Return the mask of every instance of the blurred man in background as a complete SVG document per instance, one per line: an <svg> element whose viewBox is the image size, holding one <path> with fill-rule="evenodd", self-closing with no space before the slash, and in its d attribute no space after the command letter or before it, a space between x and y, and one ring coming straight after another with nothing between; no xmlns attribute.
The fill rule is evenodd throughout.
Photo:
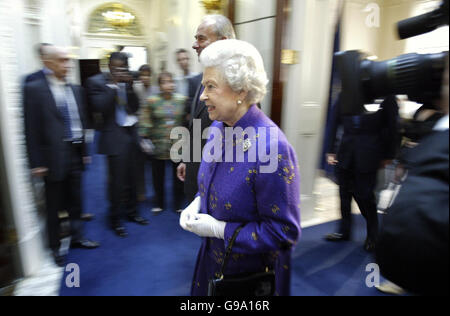
<svg viewBox="0 0 450 316"><path fill-rule="evenodd" d="M367 223L367 237L363 247L367 251L373 251L375 246L378 232L378 222L375 189L378 169L387 165L394 159L396 150L398 107L395 96L388 96L381 105L381 109L375 113L368 113L356 116L341 115L341 109L344 105L339 102L334 109L332 116L331 141L328 149L327 160L328 164L336 166L336 171L339 187L341 218L338 231L327 235L325 240L332 241L343 241L351 239L351 225L352 227L351 208L352 197L356 200L360 210ZM337 147L336 140L337 128L343 126L344 132L341 142Z"/></svg>
<svg viewBox="0 0 450 316"><path fill-rule="evenodd" d="M190 93L190 89L189 80L194 77L199 75L196 73L192 73L190 70L190 56L188 51L184 49L178 49L176 52L176 60L179 67L182 73L182 75L175 78L176 88L176 92L181 95L187 97L186 107L185 114L185 121L182 125L188 126L190 118L190 108L192 100L189 97Z"/></svg>
<svg viewBox="0 0 450 316"><path fill-rule="evenodd" d="M110 225L118 236L125 237L127 233L121 222L122 212L126 211L128 220L143 225L147 225L148 221L140 216L138 211L137 196L136 163L139 150L138 146L137 125L138 121L137 114L140 104L139 98L133 88L133 79L128 66L128 56L120 52L115 52L110 55L109 65L110 73L102 73L88 79L86 84L89 101L95 111L101 113L103 117L103 125L99 141L99 153L108 156L108 179L110 207Z"/></svg>
<svg viewBox="0 0 450 316"><path fill-rule="evenodd" d="M67 51L61 48L50 46L46 48L46 65L50 70L43 78L30 81L24 88L24 108L25 126L28 154L32 175L36 177L43 177L45 182L47 217L47 227L49 239L49 245L53 252L55 262L59 265L64 265L64 256L59 252L60 244L60 227L58 213L65 209L69 212L72 239L71 247L91 249L98 247L99 243L83 238L81 220L82 205L81 194L81 180L84 164L89 163L90 159L87 155L84 139L85 113L85 98L81 87L67 83L66 77L70 68L70 61Z"/></svg>

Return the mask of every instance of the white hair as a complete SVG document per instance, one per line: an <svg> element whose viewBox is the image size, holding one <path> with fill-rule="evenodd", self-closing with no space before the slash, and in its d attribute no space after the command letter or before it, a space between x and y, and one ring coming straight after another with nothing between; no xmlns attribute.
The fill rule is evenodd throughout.
<svg viewBox="0 0 450 316"><path fill-rule="evenodd" d="M238 40L231 39L216 41L205 48L200 57L200 61L203 67L210 67L217 68L233 91L238 93L244 91L248 93L246 101L252 104L260 102L264 97L267 91L266 87L268 82L267 75L265 71L262 57L256 48L251 44L247 42Z"/></svg>
<svg viewBox="0 0 450 316"><path fill-rule="evenodd" d="M47 59L54 59L58 58L61 54L68 55L69 52L68 51L65 47L55 46L48 46L46 49L46 53Z"/></svg>
<svg viewBox="0 0 450 316"><path fill-rule="evenodd" d="M227 39L235 39L236 37L234 29L232 24L230 20L226 17L222 15L207 15L202 18L202 22L201 23L212 27L214 32L216 35L218 39L226 38Z"/></svg>

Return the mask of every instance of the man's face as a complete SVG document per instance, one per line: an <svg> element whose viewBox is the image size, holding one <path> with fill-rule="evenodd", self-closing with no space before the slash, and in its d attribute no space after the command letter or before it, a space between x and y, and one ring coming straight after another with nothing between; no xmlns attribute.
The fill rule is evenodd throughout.
<svg viewBox="0 0 450 316"><path fill-rule="evenodd" d="M197 52L198 57L200 57L202 51L208 46L219 39L216 34L213 30L213 25L204 23L202 23L198 28L195 37L195 41L192 48Z"/></svg>
<svg viewBox="0 0 450 316"><path fill-rule="evenodd" d="M121 60L117 59L112 59L110 62L109 66L110 72L114 80L118 82L122 82L125 81L125 77L127 76L129 72L128 71L129 69L125 62Z"/></svg>
<svg viewBox="0 0 450 316"><path fill-rule="evenodd" d="M189 55L185 52L181 52L177 54L177 62L180 67L183 71L187 71L189 68Z"/></svg>
<svg viewBox="0 0 450 316"><path fill-rule="evenodd" d="M46 61L46 67L53 71L54 75L59 79L61 80L65 79L71 67L71 61L69 57L67 52L62 51L58 51Z"/></svg>

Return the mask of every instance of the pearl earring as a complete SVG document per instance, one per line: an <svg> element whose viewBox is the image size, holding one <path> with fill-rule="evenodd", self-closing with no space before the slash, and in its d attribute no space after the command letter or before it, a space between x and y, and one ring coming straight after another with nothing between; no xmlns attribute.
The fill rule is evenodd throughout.
<svg viewBox="0 0 450 316"><path fill-rule="evenodd" d="M238 105L242 105L242 101L240 100L238 100L237 103Z"/></svg>

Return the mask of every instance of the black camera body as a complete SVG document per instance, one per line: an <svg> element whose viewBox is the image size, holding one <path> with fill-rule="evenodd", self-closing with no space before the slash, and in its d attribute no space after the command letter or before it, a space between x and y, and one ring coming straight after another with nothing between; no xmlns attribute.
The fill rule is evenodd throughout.
<svg viewBox="0 0 450 316"><path fill-rule="evenodd" d="M341 97L343 107L341 107L342 115L359 115L364 113L364 104L370 103L374 100L395 94L401 94L408 95L409 99L421 103L429 103L440 98L443 75L448 59L448 52L432 54L405 54L386 61L377 62L365 59L364 54L358 51L336 52L335 59L341 79L342 86ZM399 22L398 27L399 37L403 39L429 32L443 25L448 25L449 19L449 0L444 0L439 8L431 12Z"/></svg>

